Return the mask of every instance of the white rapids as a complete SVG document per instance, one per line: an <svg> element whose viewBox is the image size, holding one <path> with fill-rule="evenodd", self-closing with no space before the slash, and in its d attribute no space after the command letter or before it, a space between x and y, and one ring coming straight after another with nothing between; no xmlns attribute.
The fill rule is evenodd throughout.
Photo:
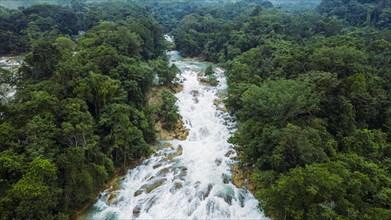
<svg viewBox="0 0 391 220"><path fill-rule="evenodd" d="M218 110L214 104L214 100L218 98L218 93L226 89L226 83L224 72L218 67L215 72L219 85L215 87L201 84L198 79L197 74L204 69L205 64L195 60L184 61L176 51L170 51L171 61L182 71L178 77L183 86L183 91L177 94L177 104L185 125L189 130L189 135L185 141L174 140L167 142L173 147L163 147L154 155L135 168L130 170L125 178L120 183L122 188L113 192L106 191L102 192L99 199L94 205L87 217L93 219L267 219L257 207L258 202L248 190L234 186L230 181L231 174L230 165L234 162L226 155L228 151L232 151L232 147L227 141L234 130L235 124L229 114ZM182 154L178 156L174 154L183 148Z"/></svg>

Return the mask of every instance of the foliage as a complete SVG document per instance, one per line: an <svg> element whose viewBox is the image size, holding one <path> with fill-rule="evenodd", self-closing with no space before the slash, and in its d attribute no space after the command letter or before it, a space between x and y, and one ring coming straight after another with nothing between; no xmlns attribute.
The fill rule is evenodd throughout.
<svg viewBox="0 0 391 220"><path fill-rule="evenodd" d="M4 39L4 32L0 30L0 53L19 52L29 51L19 72L14 76L8 71L2 70L2 83L11 83L17 87L17 92L11 101L1 104L0 113L0 184L0 219L45 219L68 218L78 209L96 198L96 194L117 172L124 172L127 166L137 160L150 154L148 143L155 142L154 121L150 119L152 114L146 104L145 94L154 83L154 79L159 76L162 84L170 84L178 70L175 66L168 66L168 60L162 55L165 45L162 28L149 13L138 12L138 5L123 9L128 3L88 5L80 4L78 9L51 5L36 6L16 11L1 10L0 27L9 34L8 39ZM72 36L87 25L89 30L76 38ZM167 109L166 119L168 124L173 120L170 115L175 109ZM91 18L93 14L102 15L99 19Z"/></svg>
<svg viewBox="0 0 391 220"><path fill-rule="evenodd" d="M51 5L35 5L20 11L8 10L0 11L0 31L0 42L8 42L0 44L0 54L24 52L28 51L30 45L41 36L46 35L50 32L55 32L72 35L77 34L77 32L80 28L79 22L76 13L67 7Z"/></svg>
<svg viewBox="0 0 391 220"><path fill-rule="evenodd" d="M324 13L330 16L337 16L352 25L357 26L362 26L367 25L379 28L390 28L391 10L391 3L386 0L350 0L346 1L340 0L325 0L318 6L318 10L320 13Z"/></svg>
<svg viewBox="0 0 391 220"><path fill-rule="evenodd" d="M37 158L31 162L27 171L22 177L5 192L6 197L2 197L1 201L3 209L3 217L11 217L32 219L35 218L52 218L55 214L54 209L59 202L59 196L62 190L56 186L57 174L56 176L57 169L56 165L47 160Z"/></svg>
<svg viewBox="0 0 391 220"><path fill-rule="evenodd" d="M175 105L176 101L175 95L174 97L169 90L163 90L162 95L161 116L162 119L164 124L163 126L168 130L173 130L176 125L179 118L178 113L178 107Z"/></svg>
<svg viewBox="0 0 391 220"><path fill-rule="evenodd" d="M208 65L208 66L205 71L205 75L208 76L215 74L214 73L212 65Z"/></svg>
<svg viewBox="0 0 391 220"><path fill-rule="evenodd" d="M282 219L288 216L294 219L313 219L318 217L335 219L342 218L347 218L351 219L358 218L371 219L369 218L387 219L391 211L383 204L389 200L388 188L390 183L390 179L384 171L376 164L365 162L364 159L353 154L343 156L349 159L340 161L319 164L315 163L304 168L298 167L291 170L285 175L280 178L270 188L259 191L259 195L264 199L263 203L268 213L280 219Z"/></svg>
<svg viewBox="0 0 391 220"><path fill-rule="evenodd" d="M158 60L154 60L151 64L153 67L159 80L159 84L164 84L168 85L172 84L176 76L179 71L179 69L173 63L171 66L167 66L167 61L163 59L156 59Z"/></svg>
<svg viewBox="0 0 391 220"><path fill-rule="evenodd" d="M305 83L292 80L276 80L263 82L261 86L252 85L242 94L241 101L243 105L241 110L239 110L238 115L240 119L247 119L251 118L252 120L266 124L267 123L272 123L281 126L285 125L287 121L291 121L298 117L316 112L318 105L318 99L312 90L311 85Z"/></svg>
<svg viewBox="0 0 391 220"><path fill-rule="evenodd" d="M242 1L235 3L189 5L185 7L179 3L151 6L159 19L166 18L163 24L171 30L176 40L176 47L186 56L203 56L207 61L222 62L226 68L229 94L226 103L232 113L236 115L239 122L238 130L230 140L238 151L241 164L254 169L252 179L256 186L256 196L261 202L261 207L270 217L278 219L315 219L319 218L336 219L387 219L391 209L388 204L390 187L390 163L388 158L390 154L390 105L389 92L391 87L389 75L391 70L389 59L391 37L389 29L389 1L379 0L324 0L314 12L293 14L274 8L268 8L260 1ZM156 9L176 7L171 13L163 13ZM226 14L226 10L231 10L231 15Z"/></svg>
<svg viewBox="0 0 391 220"><path fill-rule="evenodd" d="M207 61L220 62L226 67L229 94L226 103L230 111L237 116L239 128L230 140L238 151L241 164L252 168L252 181L256 185L255 194L266 214L276 219L388 219L390 215L391 127L390 77L391 73L390 0L323 0L316 11L294 14L272 7L271 2L246 0L217 4L213 1L132 1L120 3L84 4L78 1L66 6L41 5L19 10L0 9L0 54L29 52L17 78L2 70L1 82L15 84L18 89L14 101L0 104L0 218L52 218L68 216L76 209L94 198L94 194L115 172L114 167L124 167L131 162L149 154L147 143L155 139L153 125L158 114L167 129L173 129L178 119L175 97L167 91L163 92L162 108L146 106L145 93L157 77L159 84L172 84L178 69L174 66L168 66L168 57L161 56L166 46L163 36L165 30L176 38L176 48L185 56L203 56ZM208 66L207 74L212 80L214 75ZM85 34L73 36L81 29Z"/></svg>

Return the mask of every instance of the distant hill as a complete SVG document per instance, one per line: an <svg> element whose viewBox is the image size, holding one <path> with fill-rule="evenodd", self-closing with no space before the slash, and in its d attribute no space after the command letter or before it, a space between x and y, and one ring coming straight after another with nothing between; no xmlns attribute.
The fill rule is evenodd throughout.
<svg viewBox="0 0 391 220"><path fill-rule="evenodd" d="M322 1L323 0L268 0L276 7L280 7L289 11L295 12L299 12L311 10L316 8Z"/></svg>
<svg viewBox="0 0 391 220"><path fill-rule="evenodd" d="M329 16L336 16L341 19L346 21L349 25L361 27L368 26L383 29L387 28L390 29L391 27L391 0L336 0L330 1L324 1L319 5L318 9L319 13Z"/></svg>
<svg viewBox="0 0 391 220"><path fill-rule="evenodd" d="M101 2L120 1L127 1L125 0L0 0L0 6L5 7L5 8L16 9L20 7L28 7L35 4L52 4L61 5L66 6L64 5L69 5L73 2L77 1L85 3L97 2Z"/></svg>
<svg viewBox="0 0 391 220"><path fill-rule="evenodd" d="M13 9L17 9L21 7L28 7L35 4L57 4L64 5L71 4L69 3L73 1L71 0L0 0L0 6L7 8Z"/></svg>
<svg viewBox="0 0 391 220"><path fill-rule="evenodd" d="M51 4L68 5L72 3L70 2L77 1L89 3L98 2L106 2L123 1L127 0L0 0L0 6L12 9L16 9L20 7L26 7L30 6L34 4ZM269 0L274 6L283 8L292 11L299 11L312 9L316 7L322 0ZM197 1L209 2L213 2L220 3L218 2L237 1L241 1L239 0L199 0ZM177 0L163 0L166 1L179 1Z"/></svg>

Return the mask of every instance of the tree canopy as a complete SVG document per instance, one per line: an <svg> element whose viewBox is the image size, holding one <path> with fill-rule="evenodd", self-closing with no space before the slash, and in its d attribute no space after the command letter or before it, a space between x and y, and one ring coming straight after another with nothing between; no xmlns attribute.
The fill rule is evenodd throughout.
<svg viewBox="0 0 391 220"><path fill-rule="evenodd" d="M229 110L238 120L238 128L229 141L235 145L241 165L250 169L255 196L260 200L260 208L273 219L388 219L391 214L391 136L391 26L391 6L389 0L323 0L315 10L292 13L263 0L228 1L218 4L214 1L133 1L86 4L82 1L74 1L67 7L51 5L38 5L18 10L0 9L0 54L28 53L17 75L1 68L0 82L15 85L18 91L12 100L0 104L0 219L18 219L67 218L78 208L94 199L96 192L120 169L135 160L148 155L150 151L147 144L155 140L154 124L159 117L167 129L174 127L178 118L175 98L167 91L162 93L163 104L156 109L147 106L145 94L152 85L171 84L178 72L176 66L170 66L164 52L168 45L162 33L174 35L176 48L185 56L201 56L207 61L218 62L227 70L228 94L225 102ZM208 67L206 73L213 77L213 69Z"/></svg>
<svg viewBox="0 0 391 220"><path fill-rule="evenodd" d="M168 60L164 52L166 45L163 34L163 27L146 11L140 6L127 3L104 4L93 5L81 4L79 8L48 5L39 5L20 10L2 10L0 22L0 53L27 52L23 63L15 77L6 69L2 75L1 82L15 84L17 91L15 96L7 102L1 103L0 114L0 219L59 219L70 218L75 211L95 199L97 192L112 178L140 158L148 156L151 152L148 143L155 142L154 118L159 117L160 109L151 112L147 105L145 94L152 85L171 84L178 70L175 66L169 66ZM164 108L173 108L174 103L169 102ZM85 30L85 33L78 34L78 30ZM169 113L177 116L176 110ZM160 78L160 82L155 82L154 78Z"/></svg>

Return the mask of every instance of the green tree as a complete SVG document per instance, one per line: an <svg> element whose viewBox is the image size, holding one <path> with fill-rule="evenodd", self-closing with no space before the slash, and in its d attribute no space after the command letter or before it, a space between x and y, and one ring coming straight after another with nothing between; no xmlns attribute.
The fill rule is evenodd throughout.
<svg viewBox="0 0 391 220"><path fill-rule="evenodd" d="M301 83L293 80L282 80L270 81L266 81L260 86L252 85L240 98L243 104L242 109L238 112L238 116L243 120L251 119L259 122L268 123L273 123L280 126L284 126L288 122L293 120L299 116L308 115L317 111L318 109L319 99L317 94L313 92L312 86L305 83Z"/></svg>
<svg viewBox="0 0 391 220"><path fill-rule="evenodd" d="M356 129L351 135L344 138L343 141L342 152L350 152L355 153L361 156L365 156L369 158L374 159L380 160L386 155L382 155L382 152L386 149L384 148L389 148L387 141L387 135L379 130L373 130L361 129L363 130Z"/></svg>
<svg viewBox="0 0 391 220"><path fill-rule="evenodd" d="M67 211L71 211L81 206L87 202L92 200L95 195L93 179L91 175L87 170L85 154L86 151L80 147L73 147L71 148L67 148L63 154L59 155L58 159L59 169L60 169L63 182L63 194L61 205L63 209ZM107 180L107 174L105 179L104 177L103 180Z"/></svg>
<svg viewBox="0 0 391 220"><path fill-rule="evenodd" d="M29 66L29 71L24 73L27 77L33 80L38 80L36 81L48 79L54 73L56 64L58 63L61 57L61 53L55 45L47 39L40 39L33 43L31 53L26 57L26 61Z"/></svg>
<svg viewBox="0 0 391 220"><path fill-rule="evenodd" d="M177 123L179 117L178 112L178 107L175 105L176 101L175 95L174 97L171 92L167 90L163 90L162 95L161 115L164 124L162 125L168 130L172 130L175 126Z"/></svg>
<svg viewBox="0 0 391 220"><path fill-rule="evenodd" d="M1 199L2 206L4 211L1 217L8 218L12 218L12 217L24 219L40 219L53 218L55 214L54 209L59 202L59 196L62 190L56 185L57 175L56 177L57 169L56 165L46 160L39 158L35 158L30 164L27 173L6 192L6 196Z"/></svg>
<svg viewBox="0 0 391 220"><path fill-rule="evenodd" d="M28 122L25 128L27 137L27 141L26 145L25 150L28 155L30 159L34 159L38 157L43 158L49 159L53 159L57 153L59 149L57 147L56 143L56 139L58 131L55 124L54 118L49 116L47 117L42 117L38 115Z"/></svg>
<svg viewBox="0 0 391 220"><path fill-rule="evenodd" d="M212 65L208 65L205 71L205 75L207 76L215 74L214 73Z"/></svg>
<svg viewBox="0 0 391 220"><path fill-rule="evenodd" d="M74 51L76 46L74 42L69 38L65 37L58 37L55 41L54 43L58 50L59 51L60 51L64 59L68 57L73 55L72 54Z"/></svg>
<svg viewBox="0 0 391 220"><path fill-rule="evenodd" d="M363 159L353 155L347 157L354 160L347 162L332 162L321 164L313 164L304 168L300 167L294 168L287 174L280 177L272 187L260 190L257 195L263 198L262 206L268 215L272 215L280 219L288 218L293 219L336 218L360 218L369 219L374 217L378 219L386 219L391 211L382 203L373 202L372 197L375 193L376 196L384 195L383 199L388 200L387 191L383 187L390 183L390 179L385 176L386 174L374 164L363 161ZM373 179L373 175L378 177Z"/></svg>
<svg viewBox="0 0 391 220"><path fill-rule="evenodd" d="M86 102L80 99L74 98L68 98L63 101L62 106L62 117L64 121L61 125L63 142L66 145L70 147L80 147L85 148L89 146L87 145L95 144L94 137L93 133L95 124L93 118L88 109Z"/></svg>
<svg viewBox="0 0 391 220"><path fill-rule="evenodd" d="M11 124L7 123L1 123L0 126L0 141L2 144L1 148L0 146L0 151L4 151L10 148L15 148L17 145L17 139L19 134L18 133L16 129Z"/></svg>
<svg viewBox="0 0 391 220"><path fill-rule="evenodd" d="M335 47L325 47L317 48L310 57L310 61L313 69L318 70L334 73L337 73L340 78L341 78L360 72L366 72L368 69L368 57L366 53L353 47L345 46L339 46Z"/></svg>
<svg viewBox="0 0 391 220"><path fill-rule="evenodd" d="M88 77L83 79L75 88L73 92L78 97L86 101L89 105L93 107L94 111L94 117L98 117L101 110L106 104L110 103L110 100L114 97L117 92L119 88L119 82L110 78L110 77L100 74L91 72Z"/></svg>
<svg viewBox="0 0 391 220"><path fill-rule="evenodd" d="M121 165L124 169L128 163L132 160L148 154L148 148L144 139L142 131L135 126L130 119L131 115L131 109L129 106L122 104L112 104L105 107L99 123L102 129L104 129L107 135L103 138L107 142L106 147L107 147L106 151L108 155L110 155L116 165Z"/></svg>
<svg viewBox="0 0 391 220"><path fill-rule="evenodd" d="M170 66L168 66L168 62L166 60L160 59L155 59L151 64L153 67L155 72L159 79L159 83L167 85L171 85L176 76L177 73L179 73L179 69L174 64Z"/></svg>
<svg viewBox="0 0 391 220"><path fill-rule="evenodd" d="M0 190L0 196L3 196L6 190L8 190L12 184L16 183L22 176L24 172L26 167L24 161L24 155L20 155L15 153L10 150L5 150L0 153L0 181L1 185Z"/></svg>

